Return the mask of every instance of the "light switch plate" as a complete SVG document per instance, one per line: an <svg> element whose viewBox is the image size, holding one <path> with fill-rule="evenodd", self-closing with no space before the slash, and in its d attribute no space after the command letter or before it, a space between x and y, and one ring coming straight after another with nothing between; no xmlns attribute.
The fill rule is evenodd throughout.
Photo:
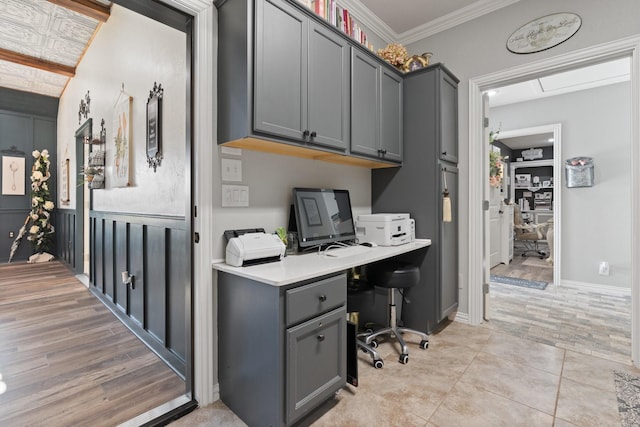
<svg viewBox="0 0 640 427"><path fill-rule="evenodd" d="M249 187L242 185L222 185L222 207L249 207Z"/></svg>

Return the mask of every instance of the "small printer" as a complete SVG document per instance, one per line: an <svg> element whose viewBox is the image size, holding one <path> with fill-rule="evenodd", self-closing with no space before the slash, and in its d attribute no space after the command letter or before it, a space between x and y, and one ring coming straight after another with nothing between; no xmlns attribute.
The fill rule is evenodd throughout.
<svg viewBox="0 0 640 427"><path fill-rule="evenodd" d="M249 232L229 239L226 248L226 263L236 267L253 265L276 261L280 261L284 257L286 249L285 245L277 235L260 232Z"/></svg>
<svg viewBox="0 0 640 427"><path fill-rule="evenodd" d="M412 222L408 213L380 213L376 214L359 215L357 221L356 234L360 242L371 242L381 246L395 246L407 243L413 241Z"/></svg>

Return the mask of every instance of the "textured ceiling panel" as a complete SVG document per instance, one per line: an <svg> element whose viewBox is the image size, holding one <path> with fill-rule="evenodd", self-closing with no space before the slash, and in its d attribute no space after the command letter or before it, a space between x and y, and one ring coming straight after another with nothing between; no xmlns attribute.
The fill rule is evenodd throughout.
<svg viewBox="0 0 640 427"><path fill-rule="evenodd" d="M65 76L21 65L5 61L0 61L0 81L3 87L23 91L36 93L55 97L59 97L68 80Z"/></svg>
<svg viewBox="0 0 640 427"><path fill-rule="evenodd" d="M31 57L72 67L76 66L98 25L98 21L44 0L0 0L0 48ZM59 97L67 82L68 78L48 72L17 65L12 66L0 62L0 86L26 91L30 91Z"/></svg>

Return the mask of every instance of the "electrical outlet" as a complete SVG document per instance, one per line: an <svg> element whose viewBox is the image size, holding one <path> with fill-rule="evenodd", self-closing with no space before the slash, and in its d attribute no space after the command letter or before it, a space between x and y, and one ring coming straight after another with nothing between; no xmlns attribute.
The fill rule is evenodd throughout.
<svg viewBox="0 0 640 427"><path fill-rule="evenodd" d="M15 232L11 231L9 233L9 238L14 238L14 233Z"/></svg>
<svg viewBox="0 0 640 427"><path fill-rule="evenodd" d="M599 274L604 276L608 276L609 274L609 263L605 261L602 261L599 266Z"/></svg>

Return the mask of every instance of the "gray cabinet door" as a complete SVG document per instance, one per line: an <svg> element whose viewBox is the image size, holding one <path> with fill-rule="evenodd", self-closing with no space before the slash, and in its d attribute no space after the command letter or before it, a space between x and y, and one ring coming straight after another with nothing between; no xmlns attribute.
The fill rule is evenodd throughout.
<svg viewBox="0 0 640 427"><path fill-rule="evenodd" d="M284 2L276 0L256 1L255 63L254 74L254 130L296 139L301 139L307 126L307 66L308 18L298 10Z"/></svg>
<svg viewBox="0 0 640 427"><path fill-rule="evenodd" d="M309 34L308 67L308 129L310 133L309 142L344 149L348 148L350 137L349 114L350 95L349 90L350 64L349 57L350 47L346 40L315 22L311 22Z"/></svg>
<svg viewBox="0 0 640 427"><path fill-rule="evenodd" d="M346 308L342 307L287 330L287 359L286 363L287 375L286 383L287 387L287 425L293 423L328 397L346 384Z"/></svg>
<svg viewBox="0 0 640 427"><path fill-rule="evenodd" d="M439 138L440 144L440 159L446 161L453 163L458 163L458 107L457 82L446 73L441 71L440 72L439 86L438 90L440 94L440 112L439 116L440 132Z"/></svg>
<svg viewBox="0 0 640 427"><path fill-rule="evenodd" d="M382 150L382 157L388 160L402 162L402 77L395 73L382 67L381 70L381 90L380 147Z"/></svg>
<svg viewBox="0 0 640 427"><path fill-rule="evenodd" d="M379 64L363 52L352 48L351 115L351 152L377 157L379 153L380 142L379 122L380 112L380 79Z"/></svg>
<svg viewBox="0 0 640 427"><path fill-rule="evenodd" d="M458 195L458 168L452 165L441 163L440 166L442 185L443 190L445 183L450 195L452 215L452 222L446 222L440 221L440 233L441 249L440 256L441 276L440 299L440 311L438 321L441 321L457 308L458 304ZM442 214L442 209L439 209L439 213Z"/></svg>

